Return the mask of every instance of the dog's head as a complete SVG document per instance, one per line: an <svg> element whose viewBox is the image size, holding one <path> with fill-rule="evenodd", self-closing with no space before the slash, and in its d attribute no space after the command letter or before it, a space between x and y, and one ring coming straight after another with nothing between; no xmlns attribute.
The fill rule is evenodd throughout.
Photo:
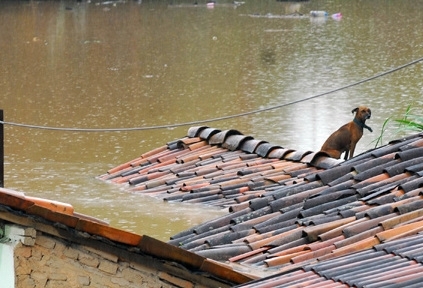
<svg viewBox="0 0 423 288"><path fill-rule="evenodd" d="M365 121L371 117L371 112L370 108L369 108L365 106L360 106L352 110L352 113L356 113L355 118L359 119L360 120L364 123Z"/></svg>

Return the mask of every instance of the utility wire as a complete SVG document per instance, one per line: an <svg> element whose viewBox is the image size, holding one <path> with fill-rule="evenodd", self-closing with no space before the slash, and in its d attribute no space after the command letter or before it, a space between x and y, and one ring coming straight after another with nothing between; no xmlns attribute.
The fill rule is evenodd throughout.
<svg viewBox="0 0 423 288"><path fill-rule="evenodd" d="M0 121L1 124L34 129L50 130L74 132L114 132L137 131L153 130L174 128L178 127L202 124L210 122L213 122L231 119L274 110L296 104L317 98L343 90L368 82L395 72L423 61L423 57L421 57L408 63L375 75L347 85L325 92L301 99L294 101L270 107L254 110L236 114L219 117L208 119L180 123L160 125L126 128L77 128L55 127L43 126L10 122L4 121Z"/></svg>

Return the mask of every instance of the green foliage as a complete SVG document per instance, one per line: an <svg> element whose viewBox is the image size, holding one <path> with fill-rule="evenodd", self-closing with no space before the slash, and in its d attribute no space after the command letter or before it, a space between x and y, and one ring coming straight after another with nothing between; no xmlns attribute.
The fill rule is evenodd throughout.
<svg viewBox="0 0 423 288"><path fill-rule="evenodd" d="M413 110L411 105L409 105L406 110L402 119L396 119L392 120L392 117L388 117L384 122L380 134L373 142L376 142L375 147L382 145L383 139L384 134L388 128L388 123L394 121L397 125L397 133L403 133L409 131L415 131L419 132L423 131L423 117L413 114L412 111Z"/></svg>
<svg viewBox="0 0 423 288"><path fill-rule="evenodd" d="M386 119L383 124L382 127L380 135L372 142L376 142L375 147L375 148L379 146L380 145L382 145L383 141L383 136L386 130L387 130L387 126L389 122L390 120L391 122L391 117L390 117Z"/></svg>
<svg viewBox="0 0 423 288"><path fill-rule="evenodd" d="M399 119L395 120L399 125L399 130L404 130L423 131L423 117L415 115L411 113L412 109L410 104L407 108L407 109L403 118L404 119Z"/></svg>

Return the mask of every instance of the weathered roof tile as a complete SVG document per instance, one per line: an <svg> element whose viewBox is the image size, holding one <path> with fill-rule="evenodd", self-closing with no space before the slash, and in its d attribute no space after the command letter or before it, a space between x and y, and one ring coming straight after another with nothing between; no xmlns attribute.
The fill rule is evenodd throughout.
<svg viewBox="0 0 423 288"><path fill-rule="evenodd" d="M255 151L255 153L261 157L265 157L273 150L277 149L282 148L282 147L268 143L264 142L266 143L260 143L262 144L258 145Z"/></svg>
<svg viewBox="0 0 423 288"><path fill-rule="evenodd" d="M213 134L214 135L207 134L207 136L202 134L199 136L204 139L207 139L211 145L220 145L224 143L229 136L234 135L241 135L241 133L239 131L235 130L226 130L222 131L218 130L215 130ZM220 131L217 133L215 132Z"/></svg>

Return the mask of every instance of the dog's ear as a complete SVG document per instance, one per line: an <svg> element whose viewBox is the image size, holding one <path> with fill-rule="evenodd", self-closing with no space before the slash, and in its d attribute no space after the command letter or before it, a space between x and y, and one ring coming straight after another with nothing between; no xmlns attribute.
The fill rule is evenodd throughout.
<svg viewBox="0 0 423 288"><path fill-rule="evenodd" d="M357 107L355 108L351 111L353 114L358 111L359 108Z"/></svg>

